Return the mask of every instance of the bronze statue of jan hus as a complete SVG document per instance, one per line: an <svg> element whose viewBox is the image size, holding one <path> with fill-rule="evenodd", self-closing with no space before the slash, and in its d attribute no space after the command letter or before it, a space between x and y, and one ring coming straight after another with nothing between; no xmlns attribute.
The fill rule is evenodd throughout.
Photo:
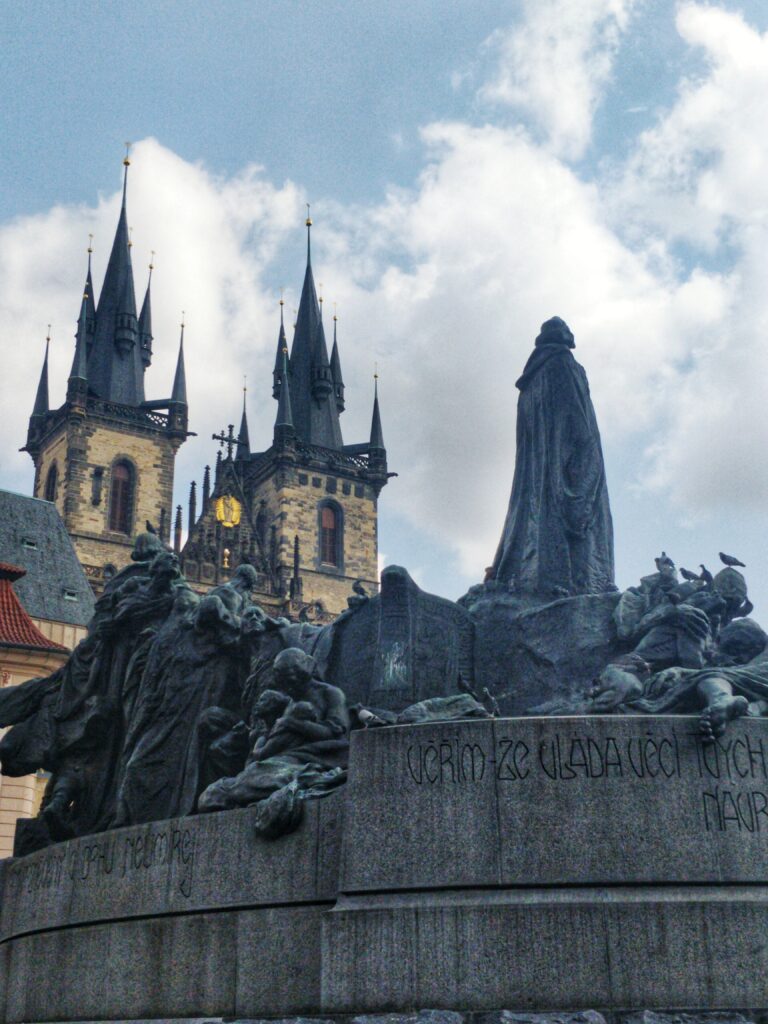
<svg viewBox="0 0 768 1024"><path fill-rule="evenodd" d="M534 349L516 385L520 392L517 405L516 458L512 490L503 533L492 567L487 571L487 581L496 581L523 595L530 595L542 600L615 590L612 522L599 432L585 371L573 358L574 336L563 320L556 316L543 324Z"/></svg>

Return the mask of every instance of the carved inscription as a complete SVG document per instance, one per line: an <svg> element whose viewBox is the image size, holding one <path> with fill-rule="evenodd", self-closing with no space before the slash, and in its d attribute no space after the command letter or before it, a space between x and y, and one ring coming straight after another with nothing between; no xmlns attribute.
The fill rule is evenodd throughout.
<svg viewBox="0 0 768 1024"><path fill-rule="evenodd" d="M116 880L149 872L171 872L173 884L186 899L192 895L197 838L193 829L169 825L149 828L142 832L108 834L103 837L95 836L87 841L69 844L67 848L59 850L55 847L44 855L26 859L13 867L20 873L20 891L31 894L58 889L66 879L75 887L94 879Z"/></svg>
<svg viewBox="0 0 768 1024"><path fill-rule="evenodd" d="M562 734L556 731L535 745L511 734L498 737L493 747L459 730L439 738L410 744L405 751L406 780L418 786L446 786L497 783L531 785L544 779L566 784L574 780L588 780L597 784L606 780L633 780L649 784L665 784L677 779L701 784L701 824L707 832L739 831L768 834L768 740L735 731L709 745L703 745L697 732L673 729L647 730L632 736Z"/></svg>

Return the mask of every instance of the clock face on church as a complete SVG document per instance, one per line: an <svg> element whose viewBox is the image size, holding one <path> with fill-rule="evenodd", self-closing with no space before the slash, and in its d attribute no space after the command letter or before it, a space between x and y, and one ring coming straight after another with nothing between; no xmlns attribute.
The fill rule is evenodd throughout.
<svg viewBox="0 0 768 1024"><path fill-rule="evenodd" d="M229 495L222 495L216 499L215 509L216 513L216 519L225 527L232 527L236 526L240 523L242 507L241 503L235 498Z"/></svg>

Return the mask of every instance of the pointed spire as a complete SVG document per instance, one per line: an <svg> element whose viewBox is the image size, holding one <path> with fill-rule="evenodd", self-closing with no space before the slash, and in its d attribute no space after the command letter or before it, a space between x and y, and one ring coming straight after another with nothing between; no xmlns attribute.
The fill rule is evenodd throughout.
<svg viewBox="0 0 768 1024"><path fill-rule="evenodd" d="M48 370L50 338L50 325L48 325L48 332L46 338L45 355L37 389L35 401L33 409L33 416L45 416L49 411L49 393Z"/></svg>
<svg viewBox="0 0 768 1024"><path fill-rule="evenodd" d="M315 358L312 373L312 396L319 401L323 401L334 391L331 369L327 349L323 323L321 318L317 328L315 348Z"/></svg>
<svg viewBox="0 0 768 1024"><path fill-rule="evenodd" d="M183 526L182 515L182 506L177 504L174 526L174 552L178 555L181 549L181 543Z"/></svg>
<svg viewBox="0 0 768 1024"><path fill-rule="evenodd" d="M204 513L209 503L211 488L211 475L210 466L206 464L204 471L202 490L202 502L201 515Z"/></svg>
<svg viewBox="0 0 768 1024"><path fill-rule="evenodd" d="M91 389L101 398L127 405L139 405L143 399L143 368L137 347L138 330L126 208L127 186L127 173L130 162L127 154L125 159L122 203L115 237L109 259L97 308L92 346L89 355L88 376Z"/></svg>
<svg viewBox="0 0 768 1024"><path fill-rule="evenodd" d="M196 511L196 481L193 480L190 485L189 501L188 508L188 534L191 534L197 518Z"/></svg>
<svg viewBox="0 0 768 1024"><path fill-rule="evenodd" d="M152 259L149 265L149 272L147 286L138 323L138 330L141 361L145 370L151 363L152 355L152 344L153 340L151 318L151 283L154 264ZM151 256L154 257L154 251Z"/></svg>
<svg viewBox="0 0 768 1024"><path fill-rule="evenodd" d="M379 406L378 393L378 372L374 373L375 390L373 412L369 447L372 452L380 453L385 451Z"/></svg>
<svg viewBox="0 0 768 1024"><path fill-rule="evenodd" d="M184 334L185 326L182 313L179 349L176 368L172 390L171 401L179 405L187 405L186 383L184 353Z"/></svg>
<svg viewBox="0 0 768 1024"><path fill-rule="evenodd" d="M284 301L281 293L280 306L280 326L274 367L273 372L273 398L279 399L282 369L282 357L283 349L287 349L287 341L285 332L283 311L284 307Z"/></svg>
<svg viewBox="0 0 768 1024"><path fill-rule="evenodd" d="M83 390L82 385L87 379L87 335L88 305L90 297L86 291L82 297L81 308L76 334L76 342L74 358L70 374L68 391L73 390L74 382L78 382L78 386L75 390ZM67 400L71 400L68 392Z"/></svg>
<svg viewBox="0 0 768 1024"><path fill-rule="evenodd" d="M87 250L88 258L86 279L83 294L87 296L86 315L86 356L90 353L95 329L96 313L95 292L93 287L91 261L93 250L92 245L93 235L89 233L89 245Z"/></svg>
<svg viewBox="0 0 768 1024"><path fill-rule="evenodd" d="M282 384L278 404L278 409L274 429L274 442L276 446L281 446L291 442L295 434L289 383L287 349L283 348L282 357Z"/></svg>
<svg viewBox="0 0 768 1024"><path fill-rule="evenodd" d="M344 394L344 386L341 369L339 352L337 338L337 325L338 317L334 311L333 324L333 343L330 366L336 404L339 413L343 412L345 407Z"/></svg>
<svg viewBox="0 0 768 1024"><path fill-rule="evenodd" d="M236 461L240 461L247 460L250 455L250 447L246 408L246 403L247 387L244 383L243 392L243 407L240 427L238 435L238 442L236 456Z"/></svg>
<svg viewBox="0 0 768 1024"><path fill-rule="evenodd" d="M221 448L217 452L215 465L214 484L214 489L219 481L221 472L222 460L222 453Z"/></svg>

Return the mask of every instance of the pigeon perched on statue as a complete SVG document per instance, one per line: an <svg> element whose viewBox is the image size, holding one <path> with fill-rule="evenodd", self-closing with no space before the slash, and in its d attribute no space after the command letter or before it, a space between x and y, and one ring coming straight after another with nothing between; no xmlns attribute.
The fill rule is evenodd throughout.
<svg viewBox="0 0 768 1024"><path fill-rule="evenodd" d="M685 580L691 582L700 581L701 577L697 574L683 567L680 567L680 573Z"/></svg>
<svg viewBox="0 0 768 1024"><path fill-rule="evenodd" d="M734 556L719 552L720 559L723 564L729 567L746 567L744 563Z"/></svg>

